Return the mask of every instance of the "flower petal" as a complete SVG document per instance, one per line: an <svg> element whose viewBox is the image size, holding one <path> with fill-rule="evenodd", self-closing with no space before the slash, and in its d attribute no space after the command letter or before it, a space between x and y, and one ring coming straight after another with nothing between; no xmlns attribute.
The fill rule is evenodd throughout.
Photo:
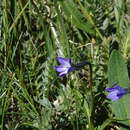
<svg viewBox="0 0 130 130"><path fill-rule="evenodd" d="M111 92L115 90L120 90L118 91L125 90L119 86L115 86L111 88L108 88L104 89L108 92Z"/></svg>
<svg viewBox="0 0 130 130"><path fill-rule="evenodd" d="M120 98L122 97L118 96L117 97L117 92L119 91L112 91L114 92L110 92L107 96L107 98L112 99L110 100L115 101L119 99Z"/></svg>
<svg viewBox="0 0 130 130"><path fill-rule="evenodd" d="M65 76L68 72L68 70L62 72L58 75L61 77Z"/></svg>
<svg viewBox="0 0 130 130"><path fill-rule="evenodd" d="M71 59L59 57L57 57L58 62L69 67L71 67Z"/></svg>
<svg viewBox="0 0 130 130"><path fill-rule="evenodd" d="M65 69L69 70L67 68L61 65L62 66L54 66L54 69L58 72L63 72L67 70Z"/></svg>

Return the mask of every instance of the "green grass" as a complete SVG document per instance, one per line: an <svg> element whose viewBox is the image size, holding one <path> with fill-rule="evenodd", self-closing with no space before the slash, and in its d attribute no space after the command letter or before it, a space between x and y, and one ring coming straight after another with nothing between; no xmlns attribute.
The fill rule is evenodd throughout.
<svg viewBox="0 0 130 130"><path fill-rule="evenodd" d="M115 121L112 114L111 109L108 105L108 100L106 100L104 90L108 85L108 78L107 71L110 52L115 48L114 43L117 42L119 48L128 64L130 57L129 53L130 51L130 34L130 0L75 0L9 0L2 0L0 7L0 107L0 130L25 130L27 129L38 130L97 130L110 129ZM76 63L83 61L87 61L91 62L93 70L93 75L92 79L93 85L90 90L90 70L87 66L83 69L72 73L61 79L52 67L58 64L57 63L55 58L58 56L67 57L72 59Z"/></svg>

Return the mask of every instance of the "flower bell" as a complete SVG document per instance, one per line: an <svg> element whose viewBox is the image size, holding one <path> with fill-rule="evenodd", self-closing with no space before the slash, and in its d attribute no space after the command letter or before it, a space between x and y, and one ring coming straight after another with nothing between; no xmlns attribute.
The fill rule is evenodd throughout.
<svg viewBox="0 0 130 130"><path fill-rule="evenodd" d="M82 68L86 65L92 66L91 65L91 63L86 61L81 62L76 64L72 63L71 59L69 58L58 57L56 58L61 65L57 66L54 66L54 68L57 72L61 72L59 74L60 77L62 77L69 73L73 71L78 70Z"/></svg>
<svg viewBox="0 0 130 130"><path fill-rule="evenodd" d="M69 73L70 72L74 71L75 70L77 69L73 66L71 59L67 58L57 57L58 62L62 65L56 66L54 68L57 72L61 72L59 74L60 77L62 77Z"/></svg>
<svg viewBox="0 0 130 130"><path fill-rule="evenodd" d="M112 100L113 101L117 101L118 100L128 93L129 93L129 88L123 88L117 85L113 86L115 87L110 88L106 88L106 91L110 93L107 95L107 98Z"/></svg>

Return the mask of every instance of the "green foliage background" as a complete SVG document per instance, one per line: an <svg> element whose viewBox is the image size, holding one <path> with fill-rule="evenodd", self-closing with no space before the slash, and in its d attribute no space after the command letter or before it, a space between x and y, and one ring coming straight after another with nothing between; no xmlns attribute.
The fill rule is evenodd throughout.
<svg viewBox="0 0 130 130"><path fill-rule="evenodd" d="M130 64L130 0L49 0L2 0L0 7L0 107L0 130L24 130L28 129L37 130L94 130L102 130L117 127L129 129L128 123L124 125L124 120L130 120L123 117L120 118L120 124L118 117L115 118L113 110L113 105L109 105L110 101L106 100L104 89L114 83L116 81L109 80L110 82L108 86L108 79L113 79L115 72L111 73L111 77L107 74L108 68L108 61L112 68L114 65L114 61L109 61L110 53L115 49L121 52L122 58L124 60L119 60L123 66L126 62L129 73ZM92 90L89 89L89 77L90 75L88 66L80 71L77 71L70 74L63 78L59 78L53 67L53 66L57 65L55 58L58 56L67 57L73 59L74 64L83 61L90 61L93 67L93 83ZM127 74L127 68L125 67L125 70ZM108 72L115 71L113 69ZM122 72L120 76L124 76Z"/></svg>

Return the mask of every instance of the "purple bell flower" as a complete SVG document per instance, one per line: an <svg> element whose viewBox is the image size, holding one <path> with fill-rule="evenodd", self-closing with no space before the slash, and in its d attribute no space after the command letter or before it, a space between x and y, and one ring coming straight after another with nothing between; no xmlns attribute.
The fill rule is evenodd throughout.
<svg viewBox="0 0 130 130"><path fill-rule="evenodd" d="M56 66L54 68L57 72L61 72L59 74L60 77L62 77L69 73L70 72L74 71L75 70L77 69L73 66L71 59L67 58L57 57L58 62L62 65Z"/></svg>
<svg viewBox="0 0 130 130"><path fill-rule="evenodd" d="M116 101L121 98L121 97L125 95L129 92L129 88L127 89L128 88L123 88L117 85L113 86L115 87L110 88L106 88L106 91L110 93L107 95L107 98L113 100L111 101Z"/></svg>

